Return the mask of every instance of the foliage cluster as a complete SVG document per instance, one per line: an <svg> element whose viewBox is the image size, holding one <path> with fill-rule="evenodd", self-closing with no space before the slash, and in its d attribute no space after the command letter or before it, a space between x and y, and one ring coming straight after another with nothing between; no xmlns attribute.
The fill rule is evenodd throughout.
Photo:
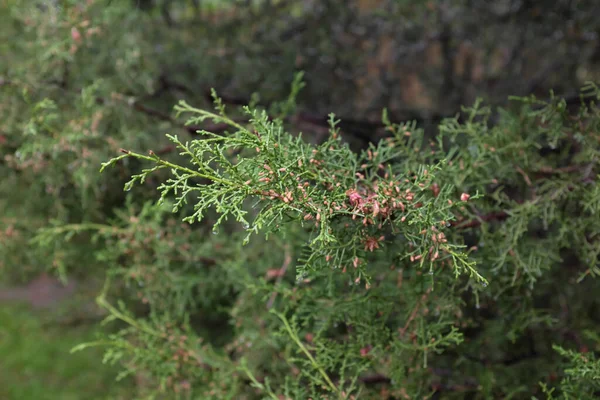
<svg viewBox="0 0 600 400"><path fill-rule="evenodd" d="M590 82L580 96L518 97L502 108L477 102L454 117L440 118L433 135L416 122L403 123L397 98L382 104L352 103L351 88L376 88L379 75L349 83L347 71L389 71L387 62L403 60L407 55L386 56L380 48L358 54L346 50L353 42L336 23L362 28L372 23L384 32L398 20L422 22L394 32L392 43L428 33L438 17L450 18L458 10L414 5L410 2L378 2L378 13L361 1L344 13L331 0L309 9L300 2L249 2L249 6L194 8L195 2L172 2L170 7L140 11L123 2L26 2L2 0L1 39L0 48L11 56L10 69L0 65L3 100L0 104L0 194L0 274L8 281L49 267L64 278L99 276L107 279L97 303L108 312L106 336L75 348L106 347L104 360L145 382L155 398L241 399L518 398L594 398L600 389L598 278L600 271L600 190L598 186L600 146L600 91ZM588 17L593 3L573 2L573 40L555 52L579 50L593 65L593 47L584 32L598 28ZM341 113L365 116L387 104L381 123L350 124L330 113L325 126L305 124L333 103ZM451 94L451 104L470 100L453 94L471 86L432 62L433 88ZM526 1L521 7L495 10L487 17L525 26L520 18L537 18ZM477 15L467 13L460 23L449 18L444 35L465 30ZM514 51L535 39L539 26L523 33ZM370 143L356 149L351 136L368 130ZM201 86L208 83L224 90L212 94L212 112ZM571 88L578 73L557 69ZM515 79L507 67L489 79ZM246 99L232 98L231 93L262 93ZM444 115L449 104L429 105ZM173 114L166 110L182 96ZM294 70L307 69L291 81Z"/></svg>
<svg viewBox="0 0 600 400"><path fill-rule="evenodd" d="M563 349L566 334L574 336L581 352L599 346L593 334L597 315L595 293L600 247L596 237L600 205L597 185L598 108L582 105L577 116L567 114L565 100L557 99L546 105L527 97L518 112L502 111L498 125L488 125L490 110L478 104L465 110L465 124L453 119L444 120L435 141L424 140L423 131L412 124L388 124L391 137L356 155L342 141L333 114L329 139L315 146L285 132L280 119L270 120L266 112L245 107L251 121L245 127L230 119L217 97L216 113L200 110L181 102L176 110L192 114L189 124L196 124L207 118L232 126L223 136L201 131L202 137L185 143L171 136L182 158L178 164L163 160L152 151L147 155L130 151L104 164L103 169L133 158L150 165L126 184L126 191L158 170L169 169L172 176L159 185L160 199L156 207L167 205L174 213L184 211L186 223L201 221L214 210L212 233L238 245L251 244L228 255L211 253L221 277L187 278L188 270L173 266L160 272L145 268L146 276L134 275L150 317L140 320L108 303L104 292L99 302L130 326L111 338L116 349L128 348L137 366L150 369L167 384L172 376L149 343L178 342L167 354L177 375L192 390L191 382L207 382L208 388L200 397L233 398L247 392L243 382L252 382L266 397L315 398L428 397L434 393L479 392L485 397L520 396L541 391L557 375L554 349L575 364L566 370L564 394L574 393L580 398L597 396L597 368L592 351L589 356ZM215 306L183 299L207 298L212 289L236 300L225 308L230 327L218 335L227 343L207 342L188 318ZM587 318L559 314L560 302L578 305ZM106 240L129 237L112 227L101 234ZM172 280L174 271L193 284L188 290ZM224 245L206 233L204 240L215 250ZM168 330L179 310L180 329ZM119 257L124 253L109 245L107 252ZM216 381L226 383L221 391L209 385ZM43 232L42 238L55 236L53 229ZM578 285L580 290L565 290L565 285ZM119 351L110 355L119 359L127 354ZM539 391L529 385L542 381ZM156 260L166 259L155 251ZM571 331L580 323L581 332Z"/></svg>

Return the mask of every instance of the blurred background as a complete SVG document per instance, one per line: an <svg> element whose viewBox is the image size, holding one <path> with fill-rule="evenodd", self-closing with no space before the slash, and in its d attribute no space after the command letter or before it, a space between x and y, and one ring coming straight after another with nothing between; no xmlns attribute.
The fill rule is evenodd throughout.
<svg viewBox="0 0 600 400"><path fill-rule="evenodd" d="M295 73L303 71L306 84L288 121L291 128L318 142L327 132L327 114L333 111L342 121L341 130L354 147L360 148L382 136L381 112L386 107L393 122L413 120L431 131L442 118L452 116L481 97L487 105L510 107L509 96L534 94L545 99L553 93L575 103L584 81L600 81L600 2L588 0L496 0L492 1L330 0L0 0L0 399L78 399L130 398L130 386L140 384L131 377L114 386L115 371L111 366L99 367L100 350L65 355L74 345L94 337L95 323L105 315L93 304L103 270L102 256L93 258L94 243L82 241L72 246L42 248L30 244L39 227L120 218L112 209L130 206L121 186L135 166L98 176L99 165L123 148L151 148L165 156L174 150L164 138L165 133L193 136L197 127L187 127L171 110L180 98L198 108L211 107L210 89L214 88L229 107L251 103L268 106L287 97ZM225 128L212 125L203 128L215 131Z"/></svg>

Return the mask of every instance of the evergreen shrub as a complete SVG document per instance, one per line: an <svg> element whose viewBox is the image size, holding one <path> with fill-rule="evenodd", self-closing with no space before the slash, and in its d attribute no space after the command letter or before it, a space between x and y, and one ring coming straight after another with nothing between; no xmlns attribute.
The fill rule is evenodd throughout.
<svg viewBox="0 0 600 400"><path fill-rule="evenodd" d="M444 119L435 138L428 139L414 123L393 124L382 114L390 136L359 153L351 151L331 114L329 138L316 146L286 132L282 115L273 119L264 108L243 107L248 123L235 122L215 94L215 112L195 108L182 101L175 109L188 117L188 124L199 125L206 120L230 126L223 134L199 131L199 137L188 141L169 135L180 157L170 162L150 150L146 154L128 149L101 166L104 171L128 162L139 162L139 171L125 185L126 192L149 182L155 174L166 173L154 182L157 198L108 225L71 225L43 230L37 240L48 245L85 228L104 244L96 257L107 266L109 278L97 302L125 326L96 344L108 345L106 361L121 362L127 374L142 371L151 375L160 388L196 398L464 398L504 398L530 395L593 398L598 395L597 279L600 248L598 237L600 198L597 183L599 147L599 110L589 97L600 98L598 88L589 84L576 114L569 113L563 98L542 102L532 98L518 98L520 106L512 111L499 109L496 124L488 123L492 110L479 103L463 110L463 117ZM296 78L292 93L297 93L302 83ZM292 95L283 105L294 104Z"/></svg>
<svg viewBox="0 0 600 400"><path fill-rule="evenodd" d="M40 6L13 0L3 0L0 48L11 55L11 69L0 64L0 177L0 272L4 281L15 281L49 269L64 279L104 279L97 301L105 315L103 337L75 348L74 352L98 345L106 350L103 361L121 367L121 377L135 376L141 399L494 399L515 398L594 399L600 394L600 284L600 168L600 90L593 82L586 85L578 98L517 96L497 108L479 100L454 117L441 119L433 133L384 111L381 117L386 134L362 148L351 147L344 120L329 114L327 133L322 140L298 121L298 104L303 92L303 74L296 74L287 98L282 94L296 65L294 46L286 46L275 66L248 34L261 35L269 51L289 27L275 17L308 13L307 28L317 44L331 40L314 26L329 26L300 6L273 8L270 29L260 29L261 2L249 23L242 12L220 24L195 24L167 27L156 23L156 13L135 11L123 2L47 2ZM213 108L199 93L169 79L173 75L185 81L248 89L254 79L266 82L244 108L212 91ZM328 79L312 71L305 89L342 101L346 92L322 89ZM187 16L193 7L182 2L176 10ZM327 1L324 12L335 14L334 2ZM165 104L176 104L174 115L165 110Z"/></svg>

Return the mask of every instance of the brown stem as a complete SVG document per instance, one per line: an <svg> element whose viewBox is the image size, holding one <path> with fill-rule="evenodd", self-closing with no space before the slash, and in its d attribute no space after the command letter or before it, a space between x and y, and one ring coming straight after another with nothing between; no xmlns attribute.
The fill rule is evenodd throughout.
<svg viewBox="0 0 600 400"><path fill-rule="evenodd" d="M289 246L286 246L285 249L284 261L282 265L279 269L276 282L275 281L275 286L278 286L281 282L290 264L291 264L292 258L290 251ZM267 309L271 308L277 296L277 292L275 290L267 303Z"/></svg>
<svg viewBox="0 0 600 400"><path fill-rule="evenodd" d="M484 222L488 222L496 220L497 221L501 221L506 219L510 216L507 212L503 211L497 211L499 212L494 212L484 215L472 220L464 221L466 220L456 221L452 221L451 225L458 229L464 229L476 227L480 226Z"/></svg>

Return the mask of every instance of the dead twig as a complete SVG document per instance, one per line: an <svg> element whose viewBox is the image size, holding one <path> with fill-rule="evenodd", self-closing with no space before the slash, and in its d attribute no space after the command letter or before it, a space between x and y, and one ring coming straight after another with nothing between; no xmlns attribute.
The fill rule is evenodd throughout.
<svg viewBox="0 0 600 400"><path fill-rule="evenodd" d="M284 261L282 266L277 270L275 275L277 278L275 283L275 287L279 286L283 279L292 260L292 256L288 245L285 246ZM267 309L271 309L275 300L277 296L277 292L273 291L269 300L267 303Z"/></svg>
<svg viewBox="0 0 600 400"><path fill-rule="evenodd" d="M406 322L404 327L399 329L400 336L404 336L407 330L412 322L416 317L421 306L426 301L431 290L432 289L428 289L421 297L417 302L410 315Z"/></svg>
<svg viewBox="0 0 600 400"><path fill-rule="evenodd" d="M515 168L523 177L527 185L531 187L532 186L532 182L528 175L527 175L523 169L517 166Z"/></svg>
<svg viewBox="0 0 600 400"><path fill-rule="evenodd" d="M477 217L476 219L470 220L465 221L465 220L456 221L452 221L451 225L458 229L464 229L476 227L480 226L484 222L497 221L501 221L506 219L510 216L507 212L503 211L497 211L499 212L494 212L481 216Z"/></svg>

